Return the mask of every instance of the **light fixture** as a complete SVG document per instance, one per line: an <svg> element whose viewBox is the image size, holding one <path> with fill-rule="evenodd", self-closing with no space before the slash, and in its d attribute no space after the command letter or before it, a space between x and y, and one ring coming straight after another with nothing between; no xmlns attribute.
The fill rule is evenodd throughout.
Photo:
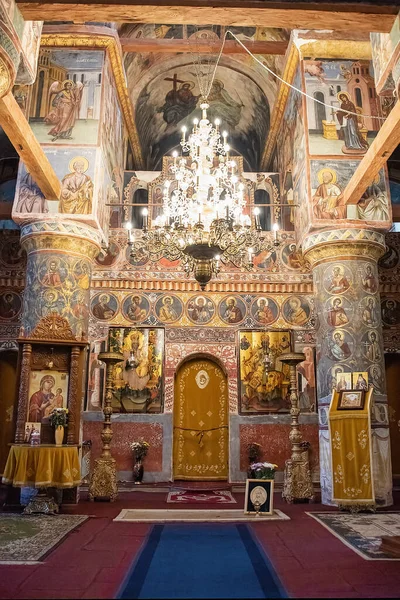
<svg viewBox="0 0 400 600"><path fill-rule="evenodd" d="M181 156L174 150L168 172L174 176L164 182L163 203L163 212L149 225L148 209L143 209L142 237L134 241L131 223L126 224L132 259L145 251L152 261L157 261L163 257L172 261L180 260L187 275L193 274L203 291L212 277L219 273L221 263L230 263L248 270L252 269L254 256L262 251L272 252L279 244L277 223L273 228L274 234L271 242L269 235L262 232L259 209L255 208L253 223L246 211L246 199L237 164L231 156L226 131L219 133L220 121L216 118L214 126L207 117L208 103L201 102L202 120L194 119L192 132L187 136L187 127L182 127Z"/></svg>
<svg viewBox="0 0 400 600"><path fill-rule="evenodd" d="M138 366L139 362L133 351L131 349L130 354L126 361L125 366L125 370L128 370L136 368Z"/></svg>

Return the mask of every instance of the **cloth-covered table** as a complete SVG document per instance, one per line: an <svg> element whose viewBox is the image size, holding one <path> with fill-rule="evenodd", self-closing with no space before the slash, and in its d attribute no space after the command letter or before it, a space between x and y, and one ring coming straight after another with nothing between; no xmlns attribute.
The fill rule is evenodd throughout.
<svg viewBox="0 0 400 600"><path fill-rule="evenodd" d="M79 455L77 446L70 446L40 445L36 446L26 445L12 445L10 449L2 480L4 484L10 484L16 487L31 487L42 488L51 487L64 489L76 487L81 483Z"/></svg>

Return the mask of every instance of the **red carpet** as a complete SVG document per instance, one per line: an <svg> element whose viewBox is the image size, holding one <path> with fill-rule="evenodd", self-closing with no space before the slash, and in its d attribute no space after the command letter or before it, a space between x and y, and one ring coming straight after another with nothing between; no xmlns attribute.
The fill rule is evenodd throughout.
<svg viewBox="0 0 400 600"><path fill-rule="evenodd" d="M90 503L84 500L77 506L66 507L63 512L94 515L73 533L48 556L44 564L28 566L14 566L0 565L0 598L112 598L116 593L123 579L151 528L147 524L120 523L111 521L123 508L166 508L165 493L130 492L121 494L115 503ZM365 561L333 536L315 520L304 514L307 510L333 510L320 504L288 505L282 501L279 494L275 494L275 506L290 516L291 521L274 521L267 523L254 523L252 527L291 597L306 598L379 598L398 597L400 586L400 563L393 561ZM239 507L243 506L243 494L233 494ZM183 508L178 504L169 504L168 508ZM204 505L205 508L215 509L217 505ZM395 509L400 509L399 494Z"/></svg>

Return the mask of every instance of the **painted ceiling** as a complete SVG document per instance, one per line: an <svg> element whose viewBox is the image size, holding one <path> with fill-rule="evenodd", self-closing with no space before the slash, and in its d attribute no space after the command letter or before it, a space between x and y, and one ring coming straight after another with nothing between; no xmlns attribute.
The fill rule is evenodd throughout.
<svg viewBox="0 0 400 600"><path fill-rule="evenodd" d="M198 28L194 26L145 24L135 25L130 24L121 26L119 33L120 37L142 38L187 39L190 51L176 54L138 53L126 53L124 63L128 86L146 170L161 170L162 157L179 146L181 126L192 127L193 118L200 117L200 94L198 74L206 79L215 63L225 31L223 27ZM229 134L229 142L234 152L243 155L245 171L259 171L262 156L270 125L270 117L274 104L278 87L276 80L247 54L223 55L216 72L215 80L209 98L210 107L209 114L213 120L218 117ZM287 41L289 34L286 30L255 28L230 28L242 40ZM266 65L278 74L282 72L284 56L258 56ZM196 38L210 40L210 53L200 56L196 51ZM200 69L196 69L195 60L201 61Z"/></svg>

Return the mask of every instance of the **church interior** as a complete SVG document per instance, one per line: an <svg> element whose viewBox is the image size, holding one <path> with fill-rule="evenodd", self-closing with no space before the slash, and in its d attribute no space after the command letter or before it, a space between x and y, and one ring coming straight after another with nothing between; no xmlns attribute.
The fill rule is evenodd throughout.
<svg viewBox="0 0 400 600"><path fill-rule="evenodd" d="M250 0L83 1L0 0L0 475L0 598L397 598L400 581L400 16L398 0L313 2Z"/></svg>

